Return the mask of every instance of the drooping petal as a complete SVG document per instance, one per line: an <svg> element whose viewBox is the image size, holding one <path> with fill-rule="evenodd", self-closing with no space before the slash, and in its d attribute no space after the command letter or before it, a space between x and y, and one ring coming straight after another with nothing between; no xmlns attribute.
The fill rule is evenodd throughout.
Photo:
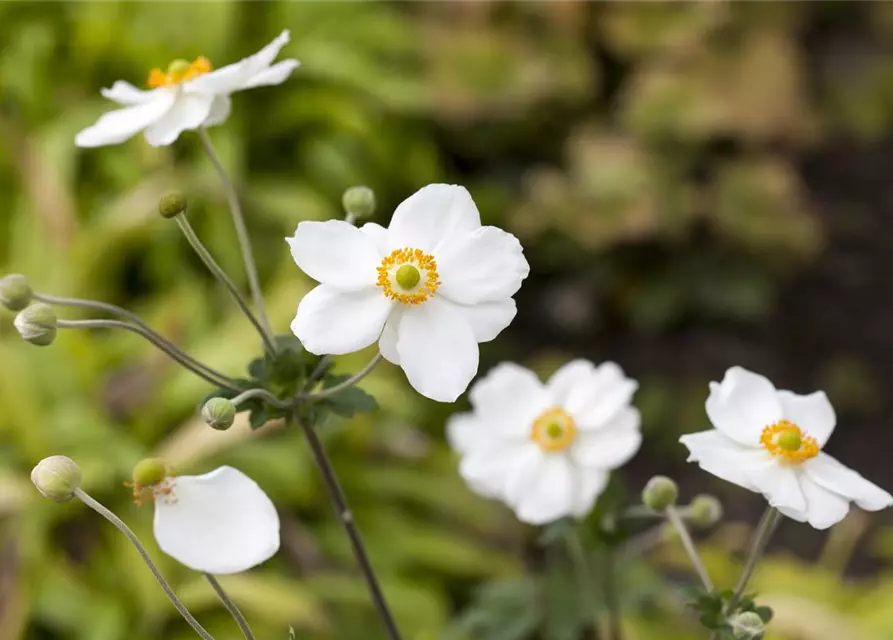
<svg viewBox="0 0 893 640"><path fill-rule="evenodd" d="M762 448L748 448L742 446L716 429L683 435L679 440L689 451L688 462L697 462L702 469L722 479L752 491L759 491L745 472L750 469L758 469L771 461L771 455Z"/></svg>
<svg viewBox="0 0 893 640"><path fill-rule="evenodd" d="M597 499L607 486L610 476L609 472L601 469L591 468L582 469L578 468L575 472L576 479L573 492L573 515L579 518L585 517L593 508Z"/></svg>
<svg viewBox="0 0 893 640"><path fill-rule="evenodd" d="M508 503L514 510L518 518L524 522L535 525L542 525L573 513L575 504L574 497L574 469L567 456L560 453L549 453L527 449L524 457L517 458L506 483L505 496Z"/></svg>
<svg viewBox="0 0 893 640"><path fill-rule="evenodd" d="M474 304L487 301L497 301L514 296L529 273L529 266L520 243L514 236L496 227L488 226L478 228L469 234L457 235L444 242L435 254L441 285L437 292L453 301L465 304Z"/></svg>
<svg viewBox="0 0 893 640"><path fill-rule="evenodd" d="M146 129L144 134L148 143L153 146L165 146L174 142L183 131L196 129L204 123L209 116L214 99L213 96L181 94L163 117Z"/></svg>
<svg viewBox="0 0 893 640"><path fill-rule="evenodd" d="M294 69L300 65L299 61L292 59L288 59L282 61L262 70L249 79L243 88L252 88L262 86L278 85L285 81Z"/></svg>
<svg viewBox="0 0 893 640"><path fill-rule="evenodd" d="M517 312L516 304L513 299L509 298L498 302L487 302L470 305L465 305L443 300L453 306L458 313L463 316L471 327L477 342L481 343L488 342L494 339L511 323Z"/></svg>
<svg viewBox="0 0 893 640"><path fill-rule="evenodd" d="M462 458L459 469L460 474L472 490L485 497L503 499L507 482L519 458L525 458L532 443L521 441L502 441L498 438L494 438L485 433ZM485 430L486 425L478 423Z"/></svg>
<svg viewBox="0 0 893 640"><path fill-rule="evenodd" d="M607 425L595 431L580 430L569 452L577 467L586 468L614 469L620 467L633 457L641 445L640 416L639 411L633 407L627 407Z"/></svg>
<svg viewBox="0 0 893 640"><path fill-rule="evenodd" d="M300 302L296 316L291 325L292 330L308 352L319 355L340 355L360 350L376 342L382 334L382 330L394 304L376 289L353 292L340 291L327 285L319 285L308 293Z"/></svg>
<svg viewBox="0 0 893 640"><path fill-rule="evenodd" d="M504 362L491 369L486 375L475 383L470 392L472 406L485 422L505 436L529 441L533 422L540 414L551 406L550 399L543 385L533 372L514 363Z"/></svg>
<svg viewBox="0 0 893 640"><path fill-rule="evenodd" d="M270 499L256 483L240 471L228 466L223 466L207 474L195 476L181 476L174 479L172 499L159 498L155 503L154 526L155 537L162 551L193 570L218 575L245 571L265 561L277 552L280 543L278 514Z"/></svg>
<svg viewBox="0 0 893 640"><path fill-rule="evenodd" d="M828 454L821 452L817 456L803 463L803 470L815 483L822 487L845 497L853 501L861 508L868 511L874 511L893 506L893 496L854 471L850 469Z"/></svg>
<svg viewBox="0 0 893 640"><path fill-rule="evenodd" d="M397 330L402 314L400 308L395 308L392 312L385 324L379 340L379 349L383 357L389 362L399 366L400 362L399 354L397 350L397 344L398 334Z"/></svg>
<svg viewBox="0 0 893 640"><path fill-rule="evenodd" d="M222 96L216 96L213 101L208 115L203 125L204 127L215 126L221 124L227 120L231 111L231 100L229 96L224 95Z"/></svg>
<svg viewBox="0 0 893 640"><path fill-rule="evenodd" d="M815 438L820 448L825 445L833 431L836 424L836 416L833 408L824 391L818 391L808 395L799 395L785 390L777 392L781 407L783 418L797 425L810 436Z"/></svg>
<svg viewBox="0 0 893 640"><path fill-rule="evenodd" d="M633 379L626 377L622 369L613 362L606 362L595 368L585 377L581 377L572 384L568 384L572 375L579 375L568 373L563 376L568 382L562 382L567 391L562 405L570 413L581 430L599 430L616 418L621 411L630 404L632 397L638 388L638 383Z"/></svg>
<svg viewBox="0 0 893 640"><path fill-rule="evenodd" d="M826 529L841 521L847 514L849 510L849 500L821 486L811 479L808 474L803 473L799 475L799 483L806 501L806 507L805 514L810 525L817 529L822 530Z"/></svg>
<svg viewBox="0 0 893 640"><path fill-rule="evenodd" d="M330 220L325 222L307 221L299 223L294 236L286 239L291 249L292 256L300 269L319 282L344 291L354 291L375 286L377 278L377 268L382 260L371 237L346 222L338 220Z"/></svg>
<svg viewBox="0 0 893 640"><path fill-rule="evenodd" d="M114 83L111 88L103 88L99 91L104 97L117 103L123 106L132 106L148 102L155 99L158 92L164 89L142 90L127 82L119 80Z"/></svg>
<svg viewBox="0 0 893 640"><path fill-rule="evenodd" d="M709 396L706 402L706 410L713 425L729 437L746 446L757 446L763 429L783 418L781 406L775 388L767 378L737 366L728 369L721 384L711 383Z"/></svg>
<svg viewBox="0 0 893 640"><path fill-rule="evenodd" d="M799 474L796 468L776 460L772 461L758 468L745 470L744 474L757 490L762 493L772 507L782 507L796 511L804 511L806 507L806 500L798 478Z"/></svg>
<svg viewBox="0 0 893 640"><path fill-rule="evenodd" d="M463 393L477 372L479 355L478 345L471 328L461 315L436 296L421 304L406 308L403 312L397 331L398 335L397 347L400 363L412 387L426 397L442 402L453 402Z"/></svg>
<svg viewBox="0 0 893 640"><path fill-rule="evenodd" d="M479 213L468 191L463 187L455 185L432 184L422 188L399 205L393 215L388 231L390 245L394 248L410 247L419 249L432 254L443 243L453 238L468 235L481 226Z"/></svg>
<svg viewBox="0 0 893 640"><path fill-rule="evenodd" d="M173 105L177 94L175 90L165 90L157 92L151 101L106 113L99 118L95 124L79 132L75 140L77 147L95 147L121 143L163 118Z"/></svg>
<svg viewBox="0 0 893 640"><path fill-rule="evenodd" d="M185 90L191 92L222 95L229 94L242 89L258 74L268 68L276 57L283 46L289 42L289 32L285 29L281 34L259 52L240 61L199 76L183 84Z"/></svg>

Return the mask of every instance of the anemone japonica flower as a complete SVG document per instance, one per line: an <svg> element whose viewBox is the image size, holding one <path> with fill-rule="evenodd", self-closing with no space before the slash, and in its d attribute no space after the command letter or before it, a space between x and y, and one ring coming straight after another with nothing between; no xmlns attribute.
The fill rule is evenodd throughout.
<svg viewBox="0 0 893 640"><path fill-rule="evenodd" d="M608 362L597 366L586 360L575 360L563 366L544 384L530 371L514 363L501 363L473 386L470 395L473 411L454 415L448 420L447 433L451 445L461 456L460 473L472 489L483 496L502 500L513 509L520 520L532 524L544 524L566 516L584 517L607 485L610 471L626 463L638 450L641 442L640 413L629 403L639 384L626 376L618 365Z"/></svg>
<svg viewBox="0 0 893 640"><path fill-rule="evenodd" d="M293 238L287 238L296 265L320 283L301 300L291 328L307 350L315 354L346 354L376 343L385 359L402 367L412 387L427 398L450 403L463 393L478 370L479 343L491 341L511 322L517 312L513 297L530 270L516 237L493 226L482 226L478 211L468 191L460 186L434 184L424 187L398 206L387 229L371 222L358 229L345 221L300 222Z"/></svg>
<svg viewBox="0 0 893 640"><path fill-rule="evenodd" d="M893 505L892 496L822 451L836 424L835 412L824 392L818 391L808 395L799 395L783 390L777 390L767 378L739 367L731 367L721 383L711 382L705 409L715 429L681 436L680 440L690 451L689 461L698 462L701 468L723 479L765 496L770 505L794 520L808 523L818 529L825 529L845 518L852 500L863 509L874 511Z"/></svg>
<svg viewBox="0 0 893 640"><path fill-rule="evenodd" d="M155 502L154 535L161 550L181 563L194 570L217 575L236 573L245 571L267 560L278 551L280 543L280 524L277 512L270 499L253 480L237 469L227 466L223 466L203 475L165 477L151 487Z"/></svg>
<svg viewBox="0 0 893 640"><path fill-rule="evenodd" d="M281 84L299 64L297 60L289 59L272 64L281 49L289 40L289 34L286 30L259 52L236 63L214 70L208 59L202 56L191 62L182 59L171 62L166 72L156 68L151 70L147 82L149 90L142 90L125 81L116 81L111 88L101 90L102 95L124 107L105 114L93 125L79 132L76 137L76 146L93 147L122 143L142 130L148 143L154 146L162 146L172 144L183 131L220 124L228 118L231 106L230 95L238 91L261 86Z"/></svg>

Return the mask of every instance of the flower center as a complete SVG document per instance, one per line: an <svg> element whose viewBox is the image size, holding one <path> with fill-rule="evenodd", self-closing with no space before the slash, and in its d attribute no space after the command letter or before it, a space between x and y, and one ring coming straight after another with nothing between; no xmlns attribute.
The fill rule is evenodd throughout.
<svg viewBox="0 0 893 640"><path fill-rule="evenodd" d="M816 439L808 435L795 424L785 420L781 420L764 428L760 440L762 445L774 456L780 456L789 462L802 462L818 455L819 447Z"/></svg>
<svg viewBox="0 0 893 640"><path fill-rule="evenodd" d="M156 88L164 86L172 86L191 79L211 71L213 67L208 59L204 56L200 56L191 63L182 59L177 59L169 64L167 73L158 68L154 68L150 71L147 83L150 88Z"/></svg>
<svg viewBox="0 0 893 640"><path fill-rule="evenodd" d="M377 286L381 287L385 296L404 304L420 304L433 296L440 284L436 263L433 257L420 249L406 248L395 250L385 258L377 269L378 275Z"/></svg>
<svg viewBox="0 0 893 640"><path fill-rule="evenodd" d="M576 438L576 427L573 418L565 411L558 407L552 407L541 414L533 422L531 432L531 439L539 445L544 451L555 452L566 450Z"/></svg>

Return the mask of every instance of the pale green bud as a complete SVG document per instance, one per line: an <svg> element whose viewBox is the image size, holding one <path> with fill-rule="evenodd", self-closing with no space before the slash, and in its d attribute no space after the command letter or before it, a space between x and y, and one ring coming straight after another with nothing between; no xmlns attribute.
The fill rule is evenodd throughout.
<svg viewBox="0 0 893 640"><path fill-rule="evenodd" d="M642 500L645 505L654 511L661 512L675 504L678 497L678 486L673 480L665 476L655 476L649 480L642 493Z"/></svg>
<svg viewBox="0 0 893 640"><path fill-rule="evenodd" d="M172 218L186 211L187 205L187 198L181 191L170 191L161 197L159 201L159 213L165 218Z"/></svg>
<svg viewBox="0 0 893 640"><path fill-rule="evenodd" d="M761 637L765 630L765 625L760 617L757 613L750 611L745 611L735 616L730 621L734 638L738 640L756 640Z"/></svg>
<svg viewBox="0 0 893 640"><path fill-rule="evenodd" d="M19 312L14 321L14 325L23 339L32 344L39 346L47 346L53 342L57 333L57 317L52 307L43 303L36 303Z"/></svg>
<svg viewBox="0 0 893 640"><path fill-rule="evenodd" d="M151 458L142 460L135 465L132 471L132 479L134 484L139 487L152 487L162 482L167 476L167 467L161 459L157 458Z"/></svg>
<svg viewBox="0 0 893 640"><path fill-rule="evenodd" d="M350 214L358 218L366 218L373 215L376 207L376 202L374 192L369 187L363 186L354 186L345 191L342 198L342 203L346 213Z"/></svg>
<svg viewBox="0 0 893 640"><path fill-rule="evenodd" d="M82 477L82 472L76 463L66 456L54 455L40 461L31 472L31 480L40 493L45 497L56 502L68 502L74 495L74 491L81 487Z"/></svg>
<svg viewBox="0 0 893 640"><path fill-rule="evenodd" d="M231 401L224 398L216 397L207 401L203 407L201 413L202 417L207 424L215 429L222 430L226 430L233 424L236 413L236 405Z"/></svg>
<svg viewBox="0 0 893 640"><path fill-rule="evenodd" d="M20 274L10 274L0 279L0 303L9 310L15 312L20 311L27 307L31 300L33 292L26 277Z"/></svg>
<svg viewBox="0 0 893 640"><path fill-rule="evenodd" d="M694 497L687 510L688 520L694 525L698 527L705 528L712 526L720 520L723 514L723 510L721 502L714 496L706 494L701 494Z"/></svg>

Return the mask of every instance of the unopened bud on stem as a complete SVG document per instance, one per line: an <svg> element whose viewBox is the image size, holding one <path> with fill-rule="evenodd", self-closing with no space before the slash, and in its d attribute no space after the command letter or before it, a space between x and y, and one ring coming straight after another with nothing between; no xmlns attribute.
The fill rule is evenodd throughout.
<svg viewBox="0 0 893 640"><path fill-rule="evenodd" d="M37 303L21 310L14 320L14 325L23 339L32 344L39 346L47 346L53 342L57 333L57 317L52 307L43 303Z"/></svg>
<svg viewBox="0 0 893 640"><path fill-rule="evenodd" d="M165 218L172 218L186 211L187 205L187 198L181 191L171 191L162 196L159 201L159 213Z"/></svg>
<svg viewBox="0 0 893 640"><path fill-rule="evenodd" d="M714 525L721 519L723 512L722 504L717 498L711 495L701 494L694 497L687 510L688 519L692 525L702 528L706 528Z"/></svg>
<svg viewBox="0 0 893 640"><path fill-rule="evenodd" d="M167 475L167 470L166 466L162 460L158 458L150 458L142 460L135 465L132 472L132 479L135 485L139 487L152 487L162 482Z"/></svg>
<svg viewBox="0 0 893 640"><path fill-rule="evenodd" d="M0 304L9 310L15 312L20 311L27 307L31 300L33 292L26 277L20 274L10 274L0 279Z"/></svg>
<svg viewBox="0 0 893 640"><path fill-rule="evenodd" d="M201 414L205 422L214 429L225 430L232 426L236 413L236 405L230 400L218 397L212 398L206 402L202 409Z"/></svg>
<svg viewBox="0 0 893 640"><path fill-rule="evenodd" d="M363 186L355 186L346 190L342 199L342 203L346 213L357 218L366 218L372 216L376 208L376 204L374 192L369 187Z"/></svg>
<svg viewBox="0 0 893 640"><path fill-rule="evenodd" d="M76 463L66 456L54 455L40 461L31 472L31 480L40 493L45 497L56 502L68 502L74 495L74 491L81 487L82 477L82 472Z"/></svg>
<svg viewBox="0 0 893 640"><path fill-rule="evenodd" d="M678 497L678 487L673 480L665 476L655 476L649 480L642 493L642 500L645 505L654 511L661 512L675 504Z"/></svg>
<svg viewBox="0 0 893 640"><path fill-rule="evenodd" d="M761 637L765 630L765 625L763 621L757 613L750 611L746 611L735 616L729 621L732 628L733 635L736 640L756 640Z"/></svg>

